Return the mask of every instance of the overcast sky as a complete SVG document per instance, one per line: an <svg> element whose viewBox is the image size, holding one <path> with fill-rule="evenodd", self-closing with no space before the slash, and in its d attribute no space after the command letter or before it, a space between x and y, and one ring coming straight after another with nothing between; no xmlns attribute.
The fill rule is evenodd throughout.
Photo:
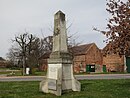
<svg viewBox="0 0 130 98"><path fill-rule="evenodd" d="M54 14L59 10L60 10L66 14L66 17L68 21L67 23L68 25L72 23L73 24L70 29L71 34L77 32L78 42L82 41L83 45L85 43L90 43L95 42L99 48L103 48L105 44L103 41L106 38L101 34L99 32L93 31L92 27L97 27L102 30L105 29L107 21L106 19L108 18L108 14L105 9L106 9L106 0L0 0L0 56L5 58L9 48L11 47L11 39L13 39L15 35L22 33L24 33L26 28L26 31L36 35L39 36L45 35L44 36L52 35L54 33L49 30L53 25Z"/></svg>

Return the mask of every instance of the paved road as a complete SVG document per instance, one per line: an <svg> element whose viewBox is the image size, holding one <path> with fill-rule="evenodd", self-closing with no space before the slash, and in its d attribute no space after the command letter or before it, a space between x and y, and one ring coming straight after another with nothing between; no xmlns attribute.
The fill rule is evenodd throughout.
<svg viewBox="0 0 130 98"><path fill-rule="evenodd" d="M88 79L86 80L100 79L130 79L130 74L98 74L94 75L75 75L75 77L79 80L85 80ZM0 76L0 81L42 81L40 80L45 79L45 76L20 76L10 77Z"/></svg>
<svg viewBox="0 0 130 98"><path fill-rule="evenodd" d="M130 79L130 74L100 74L96 75L78 75L75 77L79 80L83 80L88 79L88 80L95 79Z"/></svg>

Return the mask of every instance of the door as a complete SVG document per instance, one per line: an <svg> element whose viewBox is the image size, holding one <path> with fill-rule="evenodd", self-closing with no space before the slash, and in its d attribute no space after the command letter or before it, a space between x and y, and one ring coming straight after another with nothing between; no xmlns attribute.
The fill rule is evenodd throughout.
<svg viewBox="0 0 130 98"><path fill-rule="evenodd" d="M90 72L95 72L95 65L90 65Z"/></svg>
<svg viewBox="0 0 130 98"><path fill-rule="evenodd" d="M130 73L130 57L126 57L126 60L127 72Z"/></svg>
<svg viewBox="0 0 130 98"><path fill-rule="evenodd" d="M90 65L86 65L86 72L90 72Z"/></svg>
<svg viewBox="0 0 130 98"><path fill-rule="evenodd" d="M103 65L103 72L106 72L106 65Z"/></svg>

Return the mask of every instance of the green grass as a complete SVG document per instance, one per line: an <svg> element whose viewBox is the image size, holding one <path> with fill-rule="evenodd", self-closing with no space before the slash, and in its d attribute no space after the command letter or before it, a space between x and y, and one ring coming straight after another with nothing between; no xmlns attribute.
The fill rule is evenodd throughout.
<svg viewBox="0 0 130 98"><path fill-rule="evenodd" d="M37 71L33 74L36 76L45 76L47 72L45 71Z"/></svg>
<svg viewBox="0 0 130 98"><path fill-rule="evenodd" d="M39 92L39 83L41 82L0 82L0 98L130 98L130 79L124 79L120 80L86 80L80 81L82 85L82 87L81 92L71 92L65 93L60 97L54 96L56 95L41 93L43 92Z"/></svg>
<svg viewBox="0 0 130 98"><path fill-rule="evenodd" d="M6 68L0 68L0 75L14 76L22 76L22 69L18 70L13 70ZM41 71L35 70L34 69L33 74L27 75L25 76L45 76L46 75L46 71ZM12 72L13 72L13 73L12 74Z"/></svg>
<svg viewBox="0 0 130 98"><path fill-rule="evenodd" d="M11 71L6 71L0 72L0 75L4 74L8 76L21 76L22 75L21 71L13 71L9 70Z"/></svg>
<svg viewBox="0 0 130 98"><path fill-rule="evenodd" d="M22 76L22 69L18 70L20 71L16 70L18 71L15 70L10 70L12 69L6 68L0 68L0 75L5 74L3 75L12 76ZM87 75L92 74L90 75L101 74L128 74L125 72L113 72L99 73L87 73L83 72L85 73L74 73L74 75ZM33 70L33 74L27 75L24 76L45 76L47 72L48 71L38 71L38 69L36 68L34 69ZM16 74L12 74L11 75L12 71L14 71L12 72ZM8 71L7 72L7 70L8 70Z"/></svg>
<svg viewBox="0 0 130 98"><path fill-rule="evenodd" d="M126 72L98 72L100 73L93 72L87 73L89 72L85 72L81 73L74 73L74 75L87 75L92 74L90 75L101 74L129 74Z"/></svg>

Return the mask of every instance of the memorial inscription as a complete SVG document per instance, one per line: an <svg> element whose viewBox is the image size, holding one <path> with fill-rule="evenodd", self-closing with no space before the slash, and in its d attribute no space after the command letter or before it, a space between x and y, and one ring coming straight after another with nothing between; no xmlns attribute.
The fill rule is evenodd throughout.
<svg viewBox="0 0 130 98"><path fill-rule="evenodd" d="M53 90L57 90L57 85L56 87L57 81L54 79L48 79L48 89Z"/></svg>

